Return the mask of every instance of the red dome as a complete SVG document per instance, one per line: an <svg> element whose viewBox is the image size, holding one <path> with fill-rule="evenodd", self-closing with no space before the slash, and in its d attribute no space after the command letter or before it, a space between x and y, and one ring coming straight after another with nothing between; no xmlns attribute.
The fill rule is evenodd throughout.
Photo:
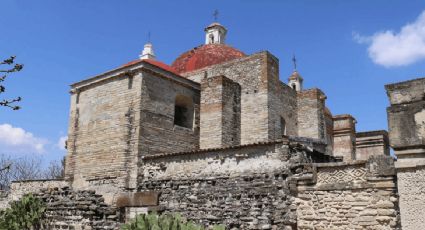
<svg viewBox="0 0 425 230"><path fill-rule="evenodd" d="M195 48L182 54L173 62L171 66L179 73L183 73L192 71L200 69L209 66L221 63L232 60L238 58L246 56L243 52L229 46L222 44L207 44Z"/></svg>

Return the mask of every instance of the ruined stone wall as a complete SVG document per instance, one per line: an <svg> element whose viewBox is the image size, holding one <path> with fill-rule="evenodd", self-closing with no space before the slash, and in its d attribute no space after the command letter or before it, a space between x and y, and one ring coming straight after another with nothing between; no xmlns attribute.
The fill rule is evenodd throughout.
<svg viewBox="0 0 425 230"><path fill-rule="evenodd" d="M142 78L140 74L135 74L123 74L87 85L74 86L72 90L70 118L68 138L68 151L65 170L66 179L71 181L73 187L83 189L95 187L100 188L106 192L124 189L134 188L136 184L137 172L137 144L140 128L140 121Z"/></svg>
<svg viewBox="0 0 425 230"><path fill-rule="evenodd" d="M290 153L288 143L242 146L237 148L219 149L215 151L202 151L184 153L144 159L144 176L139 183L141 191L160 191L159 204L164 207L166 212L178 212L192 220L205 224L213 224L217 223L226 224L229 228L244 229L295 229L296 222L295 211L296 207L292 204L293 198L290 194L290 187L288 177L293 174L289 166L305 159L302 154Z"/></svg>
<svg viewBox="0 0 425 230"><path fill-rule="evenodd" d="M314 178L310 181L306 181L303 183L298 182L298 192L296 200L297 207L297 219L298 229L400 229L398 202L398 196L395 181L393 164L390 158L380 158L367 163L363 162L357 162L350 164L339 163L317 164L317 170Z"/></svg>
<svg viewBox="0 0 425 230"><path fill-rule="evenodd" d="M298 136L302 137L306 137L313 138L321 140L326 141L326 136L325 111L325 96L321 90L317 89L308 89L310 90L305 90L298 93L297 106L298 110L297 111L298 132Z"/></svg>
<svg viewBox="0 0 425 230"><path fill-rule="evenodd" d="M423 229L425 221L424 209L425 205L425 166L415 168L410 168L398 169L397 175L398 179L398 188L400 196L400 210L402 214L401 217L402 225L403 229Z"/></svg>
<svg viewBox="0 0 425 230"><path fill-rule="evenodd" d="M45 188L35 195L44 201L46 205L46 211L42 219L42 229L56 230L57 229L89 229L93 230L116 229L118 230L120 225L119 218L120 216L118 210L112 208L105 203L103 197L91 190L87 191L76 191L68 187L57 187L55 188Z"/></svg>
<svg viewBox="0 0 425 230"><path fill-rule="evenodd" d="M9 202L18 200L24 195L30 193L34 194L39 192L42 190L54 188L59 187L68 186L69 184L68 182L61 180L28 180L24 181L14 181L11 183L10 190L6 192L0 193L0 210L9 207Z"/></svg>
<svg viewBox="0 0 425 230"><path fill-rule="evenodd" d="M236 146L240 144L240 129L241 125L240 118L240 104L241 90L240 85L223 76L215 76L217 77L205 78L203 79L201 85L201 110L200 133L200 149L232 146Z"/></svg>
<svg viewBox="0 0 425 230"><path fill-rule="evenodd" d="M266 141L270 140L269 120L268 109L269 103L268 94L269 96L268 88L267 61L270 54L267 52L262 52L221 64L216 65L195 71L183 74L186 77L196 82L200 83L204 77L224 76L239 84L241 87L241 144L245 144L254 143L260 141Z"/></svg>
<svg viewBox="0 0 425 230"><path fill-rule="evenodd" d="M141 126L139 151L141 156L156 154L190 150L199 148L199 114L200 94L199 90L180 84L174 82L149 72L144 72L142 78ZM176 99L179 96L187 99L193 108L193 121L190 127L184 127L174 124Z"/></svg>

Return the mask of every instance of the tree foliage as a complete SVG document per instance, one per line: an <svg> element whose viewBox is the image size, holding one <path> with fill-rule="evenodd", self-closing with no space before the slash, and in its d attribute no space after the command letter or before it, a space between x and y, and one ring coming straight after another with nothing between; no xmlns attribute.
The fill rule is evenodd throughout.
<svg viewBox="0 0 425 230"><path fill-rule="evenodd" d="M64 163L57 161L51 161L47 168L43 168L42 161L41 157L33 156L27 156L18 158L14 158L9 155L0 155L0 190L8 190L10 186L11 181L27 180L42 179L59 179L63 178L64 171L63 167Z"/></svg>
<svg viewBox="0 0 425 230"><path fill-rule="evenodd" d="M0 94L4 93L6 90L6 86L5 88L4 83L6 79L9 75L11 73L18 72L22 70L23 66L22 64L16 64L15 61L15 56L11 56L11 57L4 60L0 62ZM14 103L21 101L21 97L16 97L18 98L10 99L4 99L0 101L0 106L8 107L14 110L17 110L21 108Z"/></svg>
<svg viewBox="0 0 425 230"><path fill-rule="evenodd" d="M31 194L27 194L17 201L13 201L10 207L5 210L0 212L0 229L15 230L33 230L40 229L41 222L43 214L46 209L46 207L42 200L36 197Z"/></svg>
<svg viewBox="0 0 425 230"><path fill-rule="evenodd" d="M155 212L150 214L145 214L137 215L135 219L134 219L129 223L122 226L122 230L204 230L205 228L190 221L187 221L178 214L169 215L171 214L157 215ZM211 228L214 230L225 230L225 226L218 226L216 225Z"/></svg>

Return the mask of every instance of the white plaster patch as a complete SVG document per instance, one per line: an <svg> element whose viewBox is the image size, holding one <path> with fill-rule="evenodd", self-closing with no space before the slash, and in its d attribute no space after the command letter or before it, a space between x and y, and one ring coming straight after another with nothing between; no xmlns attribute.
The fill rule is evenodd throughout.
<svg viewBox="0 0 425 230"><path fill-rule="evenodd" d="M420 137L425 138L425 109L423 109L423 110L415 114L414 117L416 125L417 135Z"/></svg>

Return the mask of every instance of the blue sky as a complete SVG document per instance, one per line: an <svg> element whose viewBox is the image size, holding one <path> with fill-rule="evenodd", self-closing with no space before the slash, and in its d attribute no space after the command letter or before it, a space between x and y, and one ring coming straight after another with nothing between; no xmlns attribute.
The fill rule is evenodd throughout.
<svg viewBox="0 0 425 230"><path fill-rule="evenodd" d="M293 70L291 62L292 54L296 54L298 61L298 70L304 78L306 88L318 87L328 95L327 105L334 114L350 113L356 118L358 131L387 129L386 110L388 102L384 88L385 84L425 76L425 19L418 18L425 9L425 0L395 1L384 0L330 1L204 1L78 0L68 1L46 0L41 1L19 0L1 0L0 5L2 20L0 43L0 58L16 55L18 62L25 64L23 71L8 78L6 82L7 93L1 95L0 99L22 96L21 110L13 111L4 108L0 109L0 153L21 154L41 154L47 161L60 158L66 153L58 144L60 138L66 136L69 110L69 84L111 69L138 57L150 31L157 59L169 64L181 53L204 42L203 28L213 21L212 12L216 9L220 11L219 22L228 28L227 43L249 54L266 49L280 59L280 75L284 83Z"/></svg>

